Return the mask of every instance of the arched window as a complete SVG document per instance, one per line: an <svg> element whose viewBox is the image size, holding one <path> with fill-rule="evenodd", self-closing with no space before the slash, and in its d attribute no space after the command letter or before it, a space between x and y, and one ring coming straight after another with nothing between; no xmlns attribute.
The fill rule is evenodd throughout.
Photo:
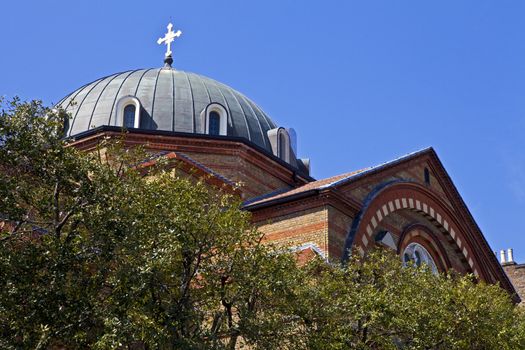
<svg viewBox="0 0 525 350"><path fill-rule="evenodd" d="M285 128L280 127L268 130L267 133L270 143L272 149L272 153L277 157L290 164L291 157L293 153L294 154L292 150L290 136L288 132Z"/></svg>
<svg viewBox="0 0 525 350"><path fill-rule="evenodd" d="M215 102L211 102L207 107L202 110L201 115L203 126L202 132L206 134L213 135L227 135L228 121L228 113L226 109L220 104Z"/></svg>
<svg viewBox="0 0 525 350"><path fill-rule="evenodd" d="M218 112L212 110L209 114L209 120L208 118L209 126L209 134L212 135L220 135L221 119L221 117Z"/></svg>
<svg viewBox="0 0 525 350"><path fill-rule="evenodd" d="M423 264L427 265L433 273L437 273L438 270L434 261L430 254L421 244L415 243L410 243L405 249L403 253L403 263L406 265L413 264L419 267Z"/></svg>
<svg viewBox="0 0 525 350"><path fill-rule="evenodd" d="M278 143L279 153L278 155L280 159L286 160L287 154L287 138L285 133L284 132L280 132L279 135Z"/></svg>
<svg viewBox="0 0 525 350"><path fill-rule="evenodd" d="M137 97L131 95L127 95L122 97L117 101L116 108L116 117L111 124L119 127L130 128L140 128L140 117L141 106L140 102Z"/></svg>
<svg viewBox="0 0 525 350"><path fill-rule="evenodd" d="M126 128L134 128L135 126L136 106L133 104L127 104L124 109L123 126Z"/></svg>

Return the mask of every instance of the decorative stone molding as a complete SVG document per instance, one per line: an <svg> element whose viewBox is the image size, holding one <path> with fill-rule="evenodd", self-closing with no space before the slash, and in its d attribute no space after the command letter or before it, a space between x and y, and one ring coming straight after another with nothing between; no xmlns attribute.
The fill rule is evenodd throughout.
<svg viewBox="0 0 525 350"><path fill-rule="evenodd" d="M346 242L345 250L349 249L353 244L360 254L364 255L365 251L372 242L375 230L386 217L395 212L403 210L408 210L416 212L426 217L433 222L440 231L449 237L449 241L453 242L457 249L462 255L475 276L480 276L480 272L478 259L467 242L468 239L448 206L427 189L416 183L406 182L394 182L382 186L365 201L366 204L360 214L355 220Z"/></svg>

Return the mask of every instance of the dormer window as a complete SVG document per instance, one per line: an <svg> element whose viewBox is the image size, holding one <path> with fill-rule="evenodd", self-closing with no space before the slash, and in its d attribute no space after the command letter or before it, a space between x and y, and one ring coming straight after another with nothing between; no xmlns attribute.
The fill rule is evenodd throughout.
<svg viewBox="0 0 525 350"><path fill-rule="evenodd" d="M278 132L277 144L278 156L281 159L289 163L290 161L290 138L287 131L283 128L280 128Z"/></svg>
<svg viewBox="0 0 525 350"><path fill-rule="evenodd" d="M116 111L117 109L117 117L115 123L115 125L123 127L128 129L131 128L140 128L140 102L136 97L132 96L125 96L120 98L117 104Z"/></svg>
<svg viewBox="0 0 525 350"><path fill-rule="evenodd" d="M274 155L275 155L284 161L290 164L291 156L291 151L290 136L285 128L279 127L281 128L272 129L267 132Z"/></svg>
<svg viewBox="0 0 525 350"><path fill-rule="evenodd" d="M280 132L279 135L278 143L279 155L278 155L281 159L285 160L287 156L287 138L284 132Z"/></svg>
<svg viewBox="0 0 525 350"><path fill-rule="evenodd" d="M220 135L220 118L221 120L219 113L215 111L211 111L209 114L209 120L208 118L209 124L209 134L212 135Z"/></svg>
<svg viewBox="0 0 525 350"><path fill-rule="evenodd" d="M130 104L125 106L124 110L123 125L126 128L134 128L135 122L136 107L132 104Z"/></svg>
<svg viewBox="0 0 525 350"><path fill-rule="evenodd" d="M211 103L205 108L201 114L203 121L204 129L204 133L211 135L227 135L227 125L228 115L226 110L221 104L217 103Z"/></svg>

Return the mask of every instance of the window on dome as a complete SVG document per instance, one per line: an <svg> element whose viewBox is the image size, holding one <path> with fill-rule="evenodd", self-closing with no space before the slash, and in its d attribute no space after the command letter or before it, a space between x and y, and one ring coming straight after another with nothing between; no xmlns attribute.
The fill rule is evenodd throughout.
<svg viewBox="0 0 525 350"><path fill-rule="evenodd" d="M213 111L209 113L209 121L208 119L209 125L209 134L212 135L220 135L220 126L221 118L218 112L214 111Z"/></svg>
<svg viewBox="0 0 525 350"><path fill-rule="evenodd" d="M136 109L135 105L131 104L128 104L130 105L125 106L124 111L123 126L126 128L134 128L135 126L135 121Z"/></svg>
<svg viewBox="0 0 525 350"><path fill-rule="evenodd" d="M208 105L207 107L202 110L201 115L203 126L202 132L211 135L227 135L228 119L228 112L221 104L213 102Z"/></svg>
<svg viewBox="0 0 525 350"><path fill-rule="evenodd" d="M280 132L282 133L279 133L279 155L278 155L280 159L286 160L286 154L287 140L286 136L284 132Z"/></svg>
<svg viewBox="0 0 525 350"><path fill-rule="evenodd" d="M291 136L288 130L282 127L278 127L267 131L268 138L272 149L272 153L277 157L290 164L291 159L295 154L295 150L292 141ZM292 129L292 135L295 136L295 133Z"/></svg>
<svg viewBox="0 0 525 350"><path fill-rule="evenodd" d="M434 261L429 252L421 245L417 243L410 243L405 249L403 253L403 262L406 266L411 264L419 267L425 264L428 266L433 273L437 274L438 270Z"/></svg>
<svg viewBox="0 0 525 350"><path fill-rule="evenodd" d="M277 135L277 156L281 159L287 162L290 162L290 139L289 135L285 129L283 128L279 128Z"/></svg>

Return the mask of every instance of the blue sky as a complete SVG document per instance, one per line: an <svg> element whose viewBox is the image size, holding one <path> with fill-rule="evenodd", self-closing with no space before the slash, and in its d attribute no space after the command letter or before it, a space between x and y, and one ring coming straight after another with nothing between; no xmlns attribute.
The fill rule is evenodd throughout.
<svg viewBox="0 0 525 350"><path fill-rule="evenodd" d="M0 95L18 95L25 99L41 99L50 104L85 83L115 72L162 65L164 49L155 43L165 32L165 27L170 20L184 35L174 43L174 67L211 77L237 89L258 103L278 124L297 129L299 156L311 158L314 177L321 178L377 164L428 146L434 147L494 250L514 248L517 261L525 262L525 232L520 221L525 212L525 11L524 1L447 0L435 1L376 0L364 1L294 1L290 0L242 1L195 0L189 1L10 1L3 3L0 24Z"/></svg>

